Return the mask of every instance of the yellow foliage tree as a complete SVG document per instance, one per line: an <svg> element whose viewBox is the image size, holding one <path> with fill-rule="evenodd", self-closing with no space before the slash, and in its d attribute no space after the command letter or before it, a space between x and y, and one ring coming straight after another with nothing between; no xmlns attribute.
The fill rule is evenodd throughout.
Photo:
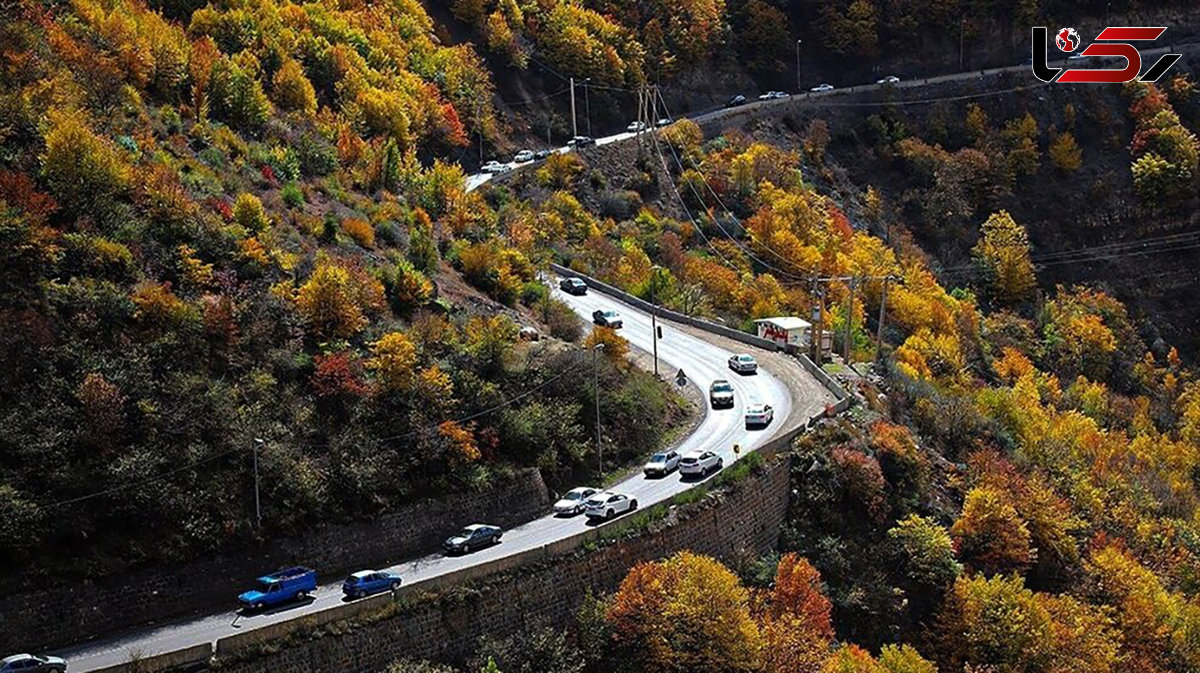
<svg viewBox="0 0 1200 673"><path fill-rule="evenodd" d="M1016 223L1007 212L1003 210L991 215L982 227L980 238L972 252L989 280L993 297L1000 303L1013 304L1027 299L1037 285L1030 253L1028 237L1025 228Z"/></svg>
<svg viewBox="0 0 1200 673"><path fill-rule="evenodd" d="M371 346L372 357L366 361L366 368L374 372L378 384L383 391L392 392L407 390L413 383L414 368L417 362L416 348L412 341L402 332L387 333Z"/></svg>

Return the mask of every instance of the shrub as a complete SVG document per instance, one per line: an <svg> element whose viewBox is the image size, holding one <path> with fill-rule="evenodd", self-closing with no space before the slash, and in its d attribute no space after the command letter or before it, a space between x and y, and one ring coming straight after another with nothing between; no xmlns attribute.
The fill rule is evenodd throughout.
<svg viewBox="0 0 1200 673"><path fill-rule="evenodd" d="M281 198L286 205L291 208L297 208L305 204L305 198L303 192L297 184L293 183L289 183L282 188L281 193Z"/></svg>
<svg viewBox="0 0 1200 673"><path fill-rule="evenodd" d="M233 216L234 222L244 228L248 233L259 233L271 225L261 201L257 196L247 193L242 193L237 197L233 209Z"/></svg>
<svg viewBox="0 0 1200 673"><path fill-rule="evenodd" d="M1062 132L1056 136L1050 145L1048 152L1053 165L1062 173L1071 173L1079 169L1082 164L1082 152L1075 139L1074 135L1069 132Z"/></svg>
<svg viewBox="0 0 1200 673"><path fill-rule="evenodd" d="M93 133L80 116L54 112L50 116L50 125L45 137L46 150L42 158L42 170L52 193L66 212L78 215L93 214L110 210L114 199L124 194L128 187L130 171L122 153Z"/></svg>
<svg viewBox="0 0 1200 673"><path fill-rule="evenodd" d="M375 247L375 232L373 227L366 220L359 218L346 218L342 223L342 229L348 235L360 246L368 249Z"/></svg>

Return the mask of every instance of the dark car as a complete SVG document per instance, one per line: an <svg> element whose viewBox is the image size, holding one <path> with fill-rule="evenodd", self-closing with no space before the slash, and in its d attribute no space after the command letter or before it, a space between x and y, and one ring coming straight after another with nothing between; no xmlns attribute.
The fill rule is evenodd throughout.
<svg viewBox="0 0 1200 673"><path fill-rule="evenodd" d="M388 571L362 570L352 574L344 581L342 589L345 595L352 598L361 598L368 595L385 591L393 591L399 588L402 582L400 575Z"/></svg>
<svg viewBox="0 0 1200 673"><path fill-rule="evenodd" d="M728 407L732 408L734 405L734 390L731 384L725 380L714 380L710 386L710 403L713 408Z"/></svg>
<svg viewBox="0 0 1200 673"><path fill-rule="evenodd" d="M502 531L499 527L481 524L473 524L465 528L455 535L447 539L444 543L444 549L449 553L458 553L467 554L474 550L498 543L501 539Z"/></svg>
<svg viewBox="0 0 1200 673"><path fill-rule="evenodd" d="M594 324L599 326L606 327L613 329L618 329L623 326L623 322L620 316L616 311L608 310L598 310L593 312L592 316Z"/></svg>
<svg viewBox="0 0 1200 673"><path fill-rule="evenodd" d="M584 281L578 278L566 278L560 281L560 289L568 294L577 295L586 295L588 287Z"/></svg>
<svg viewBox="0 0 1200 673"><path fill-rule="evenodd" d="M746 98L742 95L736 95L728 100L725 107L730 108L740 106L746 103Z"/></svg>
<svg viewBox="0 0 1200 673"><path fill-rule="evenodd" d="M596 139L581 134L580 136L576 136L568 142L568 145L578 148L596 145Z"/></svg>
<svg viewBox="0 0 1200 673"><path fill-rule="evenodd" d="M29 654L18 654L7 657L0 661L0 673L63 673L67 667L65 660L58 657L48 656L37 656Z"/></svg>

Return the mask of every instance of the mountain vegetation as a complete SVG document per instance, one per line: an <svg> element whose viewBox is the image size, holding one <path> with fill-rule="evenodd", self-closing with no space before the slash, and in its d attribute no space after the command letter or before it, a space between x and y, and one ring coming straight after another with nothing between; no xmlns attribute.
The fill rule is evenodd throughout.
<svg viewBox="0 0 1200 673"><path fill-rule="evenodd" d="M489 75L470 46L439 45L423 7L409 0L375 4L262 2L148 6L135 0L84 0L61 4L28 1L11 4L0 27L0 288L0 360L0 551L6 576L32 572L108 574L137 563L178 560L327 521L369 515L400 502L498 483L513 466L539 466L552 486L594 471L594 387L574 385L574 373L594 366L577 348L518 341L519 326L533 324L568 343L580 338L579 320L536 279L536 259L497 241L452 159L470 133L496 133ZM614 355L600 364L606 455L616 466L657 447L682 413L680 400ZM262 487L263 529L254 528L254 458ZM464 286L450 262L480 291Z"/></svg>

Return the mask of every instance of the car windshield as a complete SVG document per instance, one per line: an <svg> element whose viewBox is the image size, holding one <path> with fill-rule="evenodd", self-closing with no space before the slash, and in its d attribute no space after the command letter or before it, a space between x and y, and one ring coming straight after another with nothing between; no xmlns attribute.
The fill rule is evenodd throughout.
<svg viewBox="0 0 1200 673"><path fill-rule="evenodd" d="M660 453L656 453L658 454L653 454L651 458L651 462L661 462L665 461L667 457L666 454Z"/></svg>
<svg viewBox="0 0 1200 673"><path fill-rule="evenodd" d="M469 537L475 532L471 529L462 529L458 535L458 537Z"/></svg>
<svg viewBox="0 0 1200 673"><path fill-rule="evenodd" d="M715 392L732 392L732 387L729 383L725 382L713 383L712 390Z"/></svg>
<svg viewBox="0 0 1200 673"><path fill-rule="evenodd" d="M749 355L744 355L739 357L739 359L744 362L749 362L753 361L753 357Z"/></svg>
<svg viewBox="0 0 1200 673"><path fill-rule="evenodd" d="M583 493L576 491L572 491L566 494L565 499L570 500L578 500L583 497Z"/></svg>
<svg viewBox="0 0 1200 673"><path fill-rule="evenodd" d="M617 313L614 311L605 311L601 314L607 318L612 318L617 316Z"/></svg>

